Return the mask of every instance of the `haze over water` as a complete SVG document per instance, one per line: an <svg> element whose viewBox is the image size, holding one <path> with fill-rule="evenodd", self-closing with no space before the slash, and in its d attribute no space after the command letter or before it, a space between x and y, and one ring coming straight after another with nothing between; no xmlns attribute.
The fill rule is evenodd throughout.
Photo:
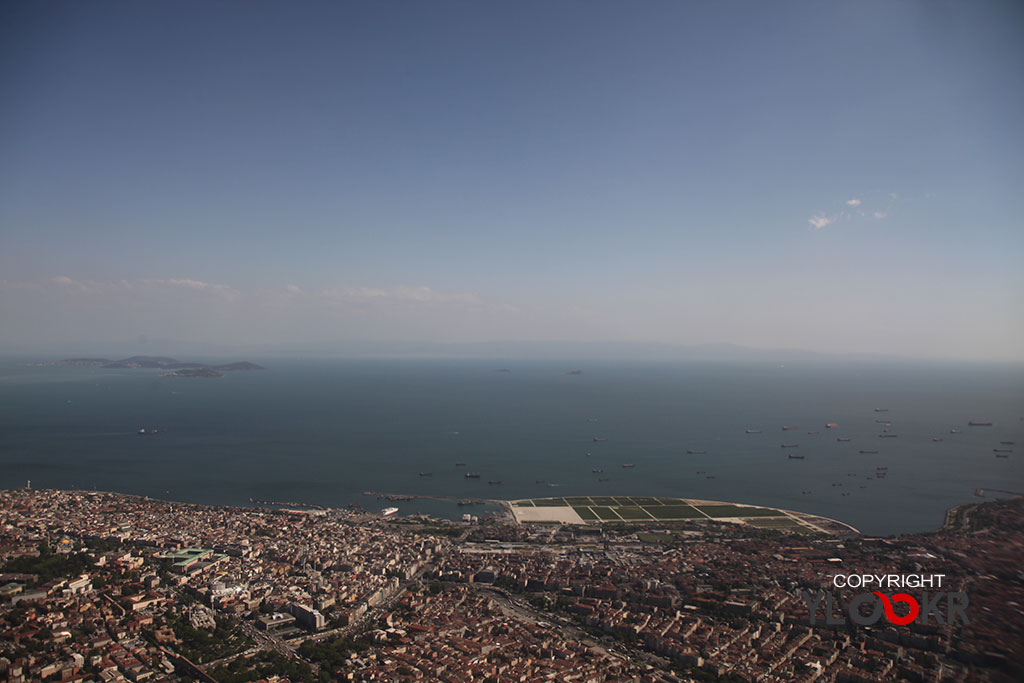
<svg viewBox="0 0 1024 683"><path fill-rule="evenodd" d="M1018 366L920 363L646 363L450 360L263 360L268 370L234 373L216 380L161 377L159 370L24 366L25 358L0 360L0 487L95 488L199 503L246 505L251 498L306 502L337 506L359 503L372 512L387 504L361 495L362 491L508 499L582 494L665 495L768 505L838 518L871 535L923 531L940 527L947 507L975 500L975 488L1024 491L1024 370ZM421 511L449 517L483 509L419 500L396 503L402 514ZM898 438L879 438L885 419ZM993 421L993 427L967 427L970 419ZM996 458L992 448L1014 449L1008 458ZM160 429L157 435L138 437L139 428ZM879 466L889 468L886 479L873 478ZM801 429L782 432L784 423Z"/></svg>

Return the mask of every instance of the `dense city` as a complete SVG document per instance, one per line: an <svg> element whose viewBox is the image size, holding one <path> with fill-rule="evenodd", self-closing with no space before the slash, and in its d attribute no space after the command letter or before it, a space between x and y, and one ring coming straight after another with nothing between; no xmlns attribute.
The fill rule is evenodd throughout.
<svg viewBox="0 0 1024 683"><path fill-rule="evenodd" d="M651 681L1009 681L1024 678L1024 571L1024 498L981 503L954 508L941 532L894 538L795 534L735 524L696 521L648 524L518 524L503 518L457 523L417 516L383 518L350 510L218 507L166 502L110 493L19 489L0 492L0 681L214 681L220 683L251 681ZM930 612L904 626L882 619L866 627L841 608L860 591L834 588L833 576L845 575L942 574L945 590L970 597L965 618L956 619L947 602L933 600ZM829 601L810 602L806 596L825 591Z"/></svg>

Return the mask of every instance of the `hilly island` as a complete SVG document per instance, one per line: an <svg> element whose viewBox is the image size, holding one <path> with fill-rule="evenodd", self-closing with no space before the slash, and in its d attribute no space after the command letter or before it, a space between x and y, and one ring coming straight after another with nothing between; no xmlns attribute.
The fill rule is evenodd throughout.
<svg viewBox="0 0 1024 683"><path fill-rule="evenodd" d="M261 370L266 368L257 364L245 361L214 365L197 362L183 362L174 358L157 356L133 356L120 360L86 357L30 363L34 366L93 366L111 369L126 369L139 368L168 370L162 376L177 377L196 377L215 378L224 377L223 372L236 371Z"/></svg>

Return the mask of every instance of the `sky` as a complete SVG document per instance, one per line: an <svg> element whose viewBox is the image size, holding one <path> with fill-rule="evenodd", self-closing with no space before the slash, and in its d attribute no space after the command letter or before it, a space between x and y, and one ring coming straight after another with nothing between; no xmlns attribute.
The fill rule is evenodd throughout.
<svg viewBox="0 0 1024 683"><path fill-rule="evenodd" d="M731 344L935 358L1024 361L1024 133L1024 4L1008 1L709 2L207 2L13 2L0 10L0 353L59 343L82 353L102 354L104 342L150 338L230 344L323 344L343 340L454 342L537 340Z"/></svg>

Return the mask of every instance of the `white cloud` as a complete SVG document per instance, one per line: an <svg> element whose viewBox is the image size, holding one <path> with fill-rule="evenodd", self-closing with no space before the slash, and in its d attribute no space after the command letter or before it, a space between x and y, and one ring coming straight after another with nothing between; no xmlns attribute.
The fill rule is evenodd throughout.
<svg viewBox="0 0 1024 683"><path fill-rule="evenodd" d="M811 217L808 222L814 230L820 230L825 228L834 222L836 218L826 216L822 213L819 212Z"/></svg>
<svg viewBox="0 0 1024 683"><path fill-rule="evenodd" d="M873 214L873 218L877 220L879 220L884 219L887 215L887 213L883 211L875 211Z"/></svg>
<svg viewBox="0 0 1024 683"><path fill-rule="evenodd" d="M854 198L846 201L847 206L855 207L860 206L862 202L860 199Z"/></svg>

